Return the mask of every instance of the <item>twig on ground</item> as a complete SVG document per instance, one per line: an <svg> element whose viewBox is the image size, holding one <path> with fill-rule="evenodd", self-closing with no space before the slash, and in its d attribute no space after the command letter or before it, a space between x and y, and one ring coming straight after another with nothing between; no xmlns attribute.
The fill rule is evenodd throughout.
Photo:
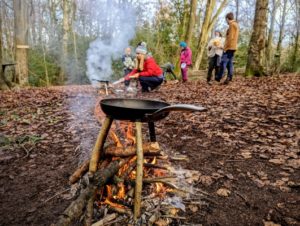
<svg viewBox="0 0 300 226"><path fill-rule="evenodd" d="M72 188L67 188L69 189L66 189L58 193L57 193L53 196L44 201L44 203L45 203L60 195L66 192L67 191L68 191Z"/></svg>

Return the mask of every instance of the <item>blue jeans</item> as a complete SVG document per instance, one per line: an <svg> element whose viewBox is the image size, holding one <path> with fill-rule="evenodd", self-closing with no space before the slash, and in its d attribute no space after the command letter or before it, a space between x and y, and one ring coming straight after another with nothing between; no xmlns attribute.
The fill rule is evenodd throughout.
<svg viewBox="0 0 300 226"><path fill-rule="evenodd" d="M142 91L145 92L149 92L149 91L154 89L160 85L163 81L163 77L162 75L160 76L141 76L139 77L139 81L142 87Z"/></svg>
<svg viewBox="0 0 300 226"><path fill-rule="evenodd" d="M232 50L227 50L227 51L223 53L220 68L220 70L216 78L217 81L220 81L222 78L227 67L228 73L228 80L232 80L233 72L234 68L233 66L234 52L236 51Z"/></svg>

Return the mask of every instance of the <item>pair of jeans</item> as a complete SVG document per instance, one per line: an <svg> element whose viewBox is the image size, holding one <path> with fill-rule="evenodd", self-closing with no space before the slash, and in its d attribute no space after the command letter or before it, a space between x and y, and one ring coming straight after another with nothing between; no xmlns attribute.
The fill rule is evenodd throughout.
<svg viewBox="0 0 300 226"><path fill-rule="evenodd" d="M235 50L227 50L227 51L223 53L220 68L220 70L216 78L217 81L220 81L222 78L227 67L228 72L228 76L227 79L231 81L232 80L233 72L234 69L233 64L234 54Z"/></svg>
<svg viewBox="0 0 300 226"><path fill-rule="evenodd" d="M163 75L159 75L161 76L141 76L139 77L139 81L142 87L142 91L144 92L148 92L154 89L160 85L163 81Z"/></svg>
<svg viewBox="0 0 300 226"><path fill-rule="evenodd" d="M185 68L181 68L182 79L184 82L188 80L188 67L186 64Z"/></svg>
<svg viewBox="0 0 300 226"><path fill-rule="evenodd" d="M217 78L219 72L220 66L220 58L221 58L220 56L216 54L214 57L209 57L209 64L207 78L207 82L210 82L211 80L213 70L215 69L215 78Z"/></svg>

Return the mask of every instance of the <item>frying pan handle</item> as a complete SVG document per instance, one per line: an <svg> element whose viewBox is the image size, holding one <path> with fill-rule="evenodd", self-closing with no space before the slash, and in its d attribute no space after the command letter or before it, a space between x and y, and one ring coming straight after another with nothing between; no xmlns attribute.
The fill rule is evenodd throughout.
<svg viewBox="0 0 300 226"><path fill-rule="evenodd" d="M201 106L197 106L188 104L176 104L178 105L173 105L162 108L158 110L151 114L148 114L146 115L147 119L155 120L157 118L163 114L164 114L171 111L187 111L192 112L196 111L201 112L208 110L207 109Z"/></svg>

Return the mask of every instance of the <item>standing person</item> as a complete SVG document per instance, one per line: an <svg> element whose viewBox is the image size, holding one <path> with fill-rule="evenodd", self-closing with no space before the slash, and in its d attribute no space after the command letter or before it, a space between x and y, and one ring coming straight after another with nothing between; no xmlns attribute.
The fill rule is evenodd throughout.
<svg viewBox="0 0 300 226"><path fill-rule="evenodd" d="M180 63L182 78L183 82L186 82L188 79L188 66L191 66L192 64L192 53L191 49L187 46L187 43L182 41L183 42L180 42L181 53L180 56Z"/></svg>
<svg viewBox="0 0 300 226"><path fill-rule="evenodd" d="M127 76L134 68L135 64L134 62L134 58L131 53L131 49L132 48L128 47L125 49L125 53L122 57L122 61L124 68L124 76ZM130 82L125 80L124 84L126 85L124 86L129 86Z"/></svg>
<svg viewBox="0 0 300 226"><path fill-rule="evenodd" d="M207 50L209 60L209 64L207 78L207 82L210 86L211 84L210 82L211 80L213 70L215 70L215 78L216 78L219 72L222 54L223 54L224 42L224 40L220 31L216 30L215 33L215 37L210 40L207 47L208 51Z"/></svg>
<svg viewBox="0 0 300 226"><path fill-rule="evenodd" d="M232 12L230 12L225 17L229 27L226 34L226 38L224 46L224 52L222 58L220 70L216 79L219 83L223 76L226 69L227 67L228 71L228 75L224 84L228 84L232 79L234 68L233 69L233 64L234 54L237 49L237 45L239 33L239 28L238 23L234 20L234 16Z"/></svg>
<svg viewBox="0 0 300 226"><path fill-rule="evenodd" d="M162 70L157 64L152 56L147 55L147 50L146 45L142 43L136 49L137 64L135 69L125 77L125 80L128 81L131 79L138 79L140 83L142 88L142 92L148 92L152 90L157 88L163 81L163 72Z"/></svg>

